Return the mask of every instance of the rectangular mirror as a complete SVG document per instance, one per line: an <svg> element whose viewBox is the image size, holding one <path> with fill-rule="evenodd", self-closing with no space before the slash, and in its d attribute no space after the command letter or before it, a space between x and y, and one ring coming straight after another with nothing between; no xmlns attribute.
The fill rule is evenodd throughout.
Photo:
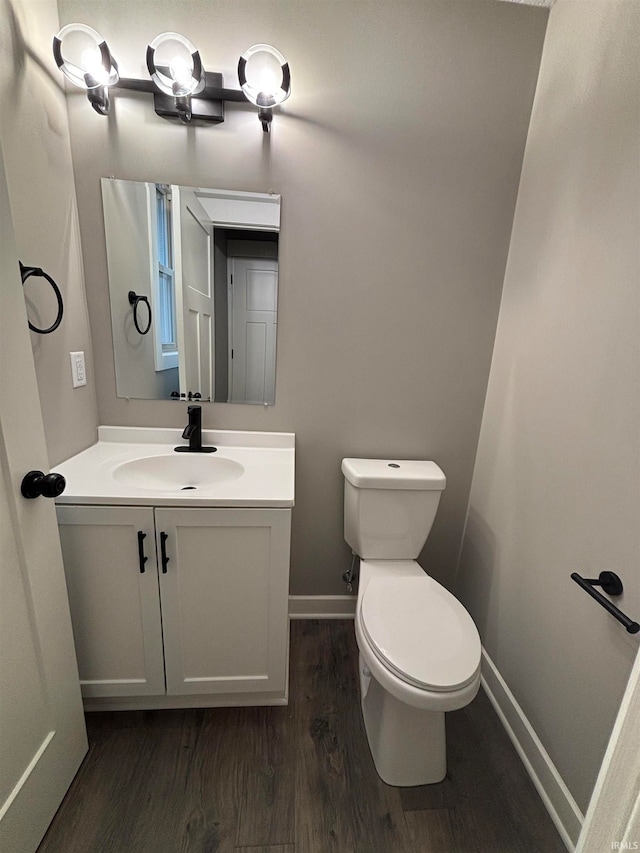
<svg viewBox="0 0 640 853"><path fill-rule="evenodd" d="M275 403L275 384L280 196L104 178L101 182L104 215L117 395L121 397L145 399L184 399L269 405Z"/></svg>

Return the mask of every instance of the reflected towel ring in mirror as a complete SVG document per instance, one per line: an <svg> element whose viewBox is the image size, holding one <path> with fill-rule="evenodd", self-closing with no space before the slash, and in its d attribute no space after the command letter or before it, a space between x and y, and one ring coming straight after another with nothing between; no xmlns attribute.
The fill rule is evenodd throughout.
<svg viewBox="0 0 640 853"><path fill-rule="evenodd" d="M51 333L57 329L62 321L63 313L63 300L61 292L55 281L45 272L41 268L35 267L28 267L19 262L22 283L24 284L27 278L31 276L36 276L45 278L51 285L56 297L58 309L56 318L54 322L49 328L43 329L38 328L28 321L29 328L33 331L39 334L47 334Z"/></svg>
<svg viewBox="0 0 640 853"><path fill-rule="evenodd" d="M135 327L140 335L146 335L150 329L152 321L152 316L151 307L148 299L146 296L137 294L132 290L128 292L128 298L129 302L133 307L133 318ZM145 330L141 329L138 319L138 305L142 302L146 303L148 314L148 321Z"/></svg>

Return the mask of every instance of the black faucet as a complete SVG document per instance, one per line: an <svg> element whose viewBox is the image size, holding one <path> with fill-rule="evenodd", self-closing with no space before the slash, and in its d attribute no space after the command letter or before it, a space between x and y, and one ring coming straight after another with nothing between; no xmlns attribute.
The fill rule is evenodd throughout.
<svg viewBox="0 0 640 853"><path fill-rule="evenodd" d="M201 406L197 405L191 405L187 407L188 423L183 432L182 437L189 440L189 444L175 447L175 451L180 452L184 452L207 453L216 452L217 448L211 446L207 447L202 445Z"/></svg>

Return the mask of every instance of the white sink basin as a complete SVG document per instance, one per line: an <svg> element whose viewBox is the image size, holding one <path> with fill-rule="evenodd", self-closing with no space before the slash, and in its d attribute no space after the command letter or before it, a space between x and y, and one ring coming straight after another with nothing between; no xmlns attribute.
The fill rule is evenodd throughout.
<svg viewBox="0 0 640 853"><path fill-rule="evenodd" d="M138 458L122 463L113 469L112 476L118 482L132 487L155 491L177 490L182 491L194 491L238 479L244 474L244 465L231 459L201 454L175 454L173 455L157 455Z"/></svg>
<svg viewBox="0 0 640 853"><path fill-rule="evenodd" d="M295 481L295 435L288 433L202 430L203 444L217 447L217 453L175 453L174 448L183 442L180 428L161 428L102 426L98 430L98 442L55 467L67 481L66 490L55 502L63 504L193 507L289 508L294 505Z"/></svg>

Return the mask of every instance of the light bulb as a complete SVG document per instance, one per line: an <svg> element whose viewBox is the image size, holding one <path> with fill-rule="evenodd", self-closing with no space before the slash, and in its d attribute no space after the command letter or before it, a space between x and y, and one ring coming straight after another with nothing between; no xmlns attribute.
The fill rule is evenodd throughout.
<svg viewBox="0 0 640 853"><path fill-rule="evenodd" d="M273 55L263 50L255 54L246 66L246 80L247 84L257 90L266 94L274 94L279 88L282 75L280 63Z"/></svg>
<svg viewBox="0 0 640 853"><path fill-rule="evenodd" d="M262 92L272 94L278 89L279 85L278 77L271 68L265 67L262 70L259 76L259 87Z"/></svg>
<svg viewBox="0 0 640 853"><path fill-rule="evenodd" d="M102 63L102 57L98 49L92 47L83 51L81 59L82 66L86 73L90 75L99 85L107 85L109 75Z"/></svg>
<svg viewBox="0 0 640 853"><path fill-rule="evenodd" d="M290 75L288 63L282 54L270 45L262 44L257 44L248 49L240 58L238 66L239 82L244 93L251 102L262 108L270 108L284 101L290 95Z"/></svg>
<svg viewBox="0 0 640 853"><path fill-rule="evenodd" d="M159 34L147 47L147 67L154 83L163 93L178 97L187 97L201 92L205 85L205 74L198 51L184 36L171 32Z"/></svg>
<svg viewBox="0 0 640 853"><path fill-rule="evenodd" d="M105 41L95 30L81 23L74 23L64 26L53 40L53 48L54 58L58 67L72 83L84 89L114 86L119 80L117 64L113 58Z"/></svg>
<svg viewBox="0 0 640 853"><path fill-rule="evenodd" d="M190 83L192 76L192 65L186 61L183 57L177 56L172 59L169 64L170 73L174 81L181 86L185 86Z"/></svg>

